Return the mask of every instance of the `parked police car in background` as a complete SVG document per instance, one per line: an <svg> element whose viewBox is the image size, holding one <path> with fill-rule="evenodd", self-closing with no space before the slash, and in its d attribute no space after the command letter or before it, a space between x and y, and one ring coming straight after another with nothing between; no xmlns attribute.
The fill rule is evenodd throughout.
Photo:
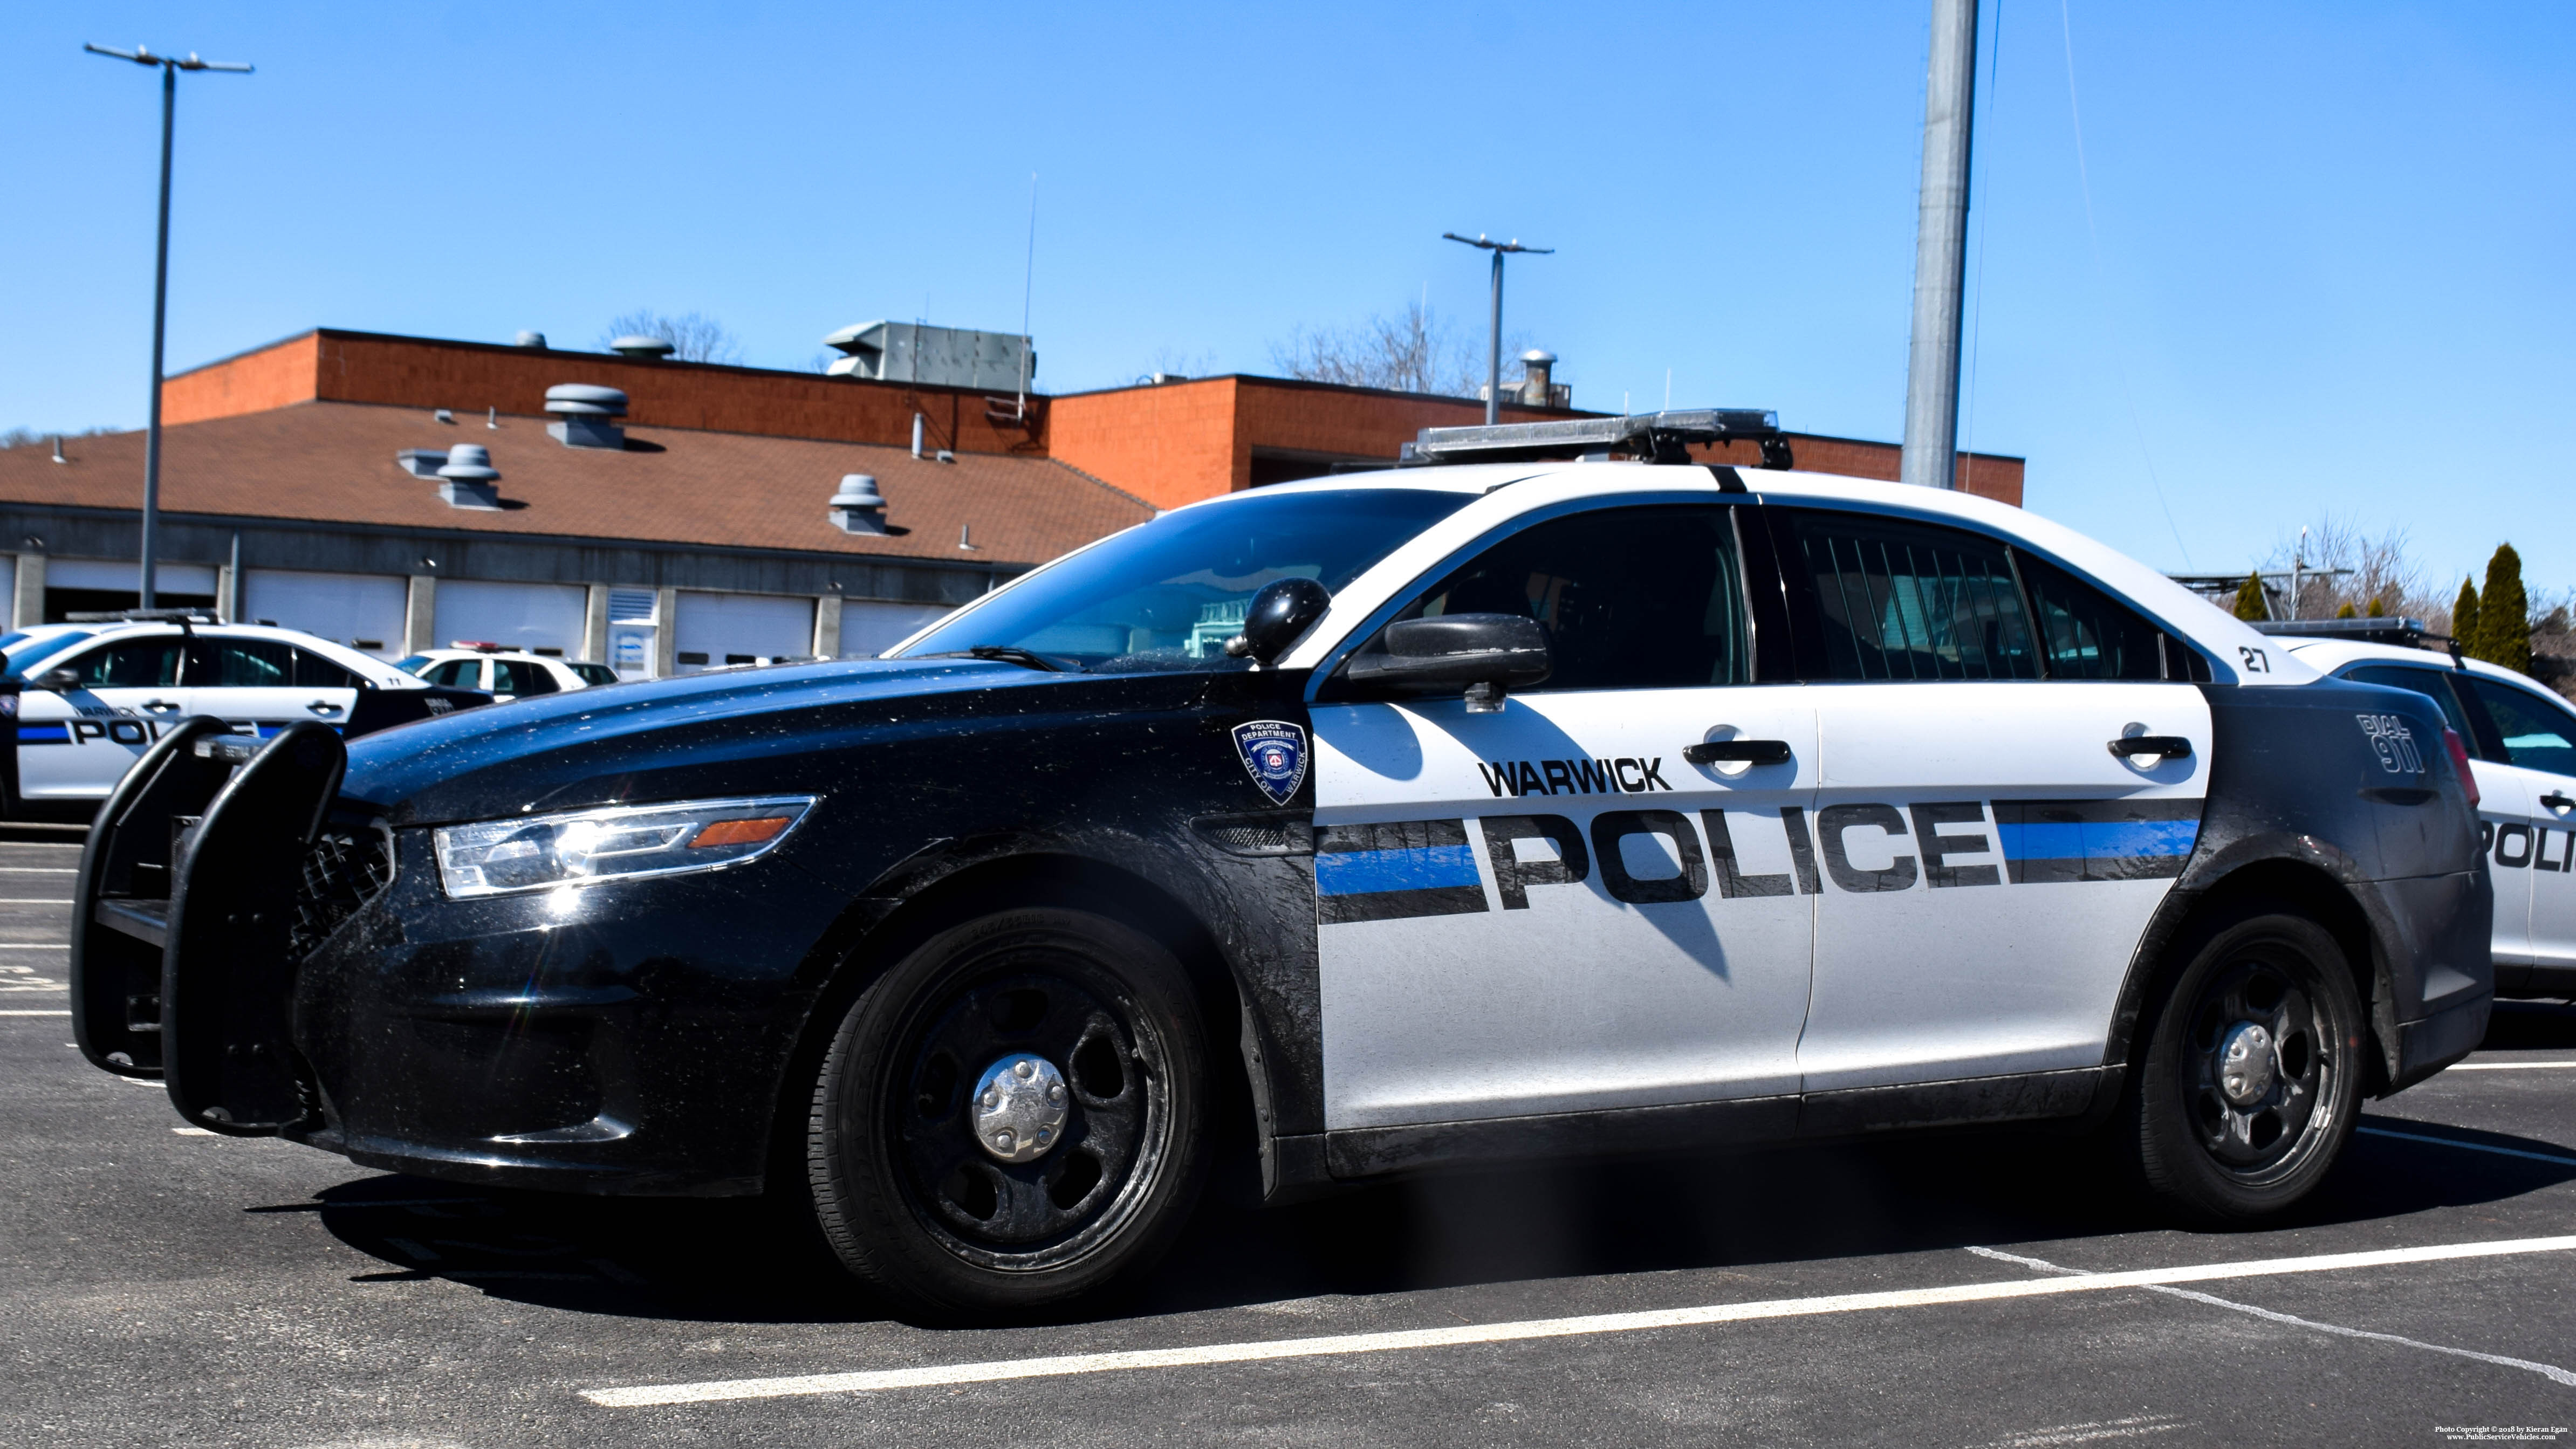
<svg viewBox="0 0 2576 1449"><path fill-rule="evenodd" d="M1261 489L1181 508L1052 563L942 620L881 659L740 670L520 701L354 743L299 725L261 749L175 730L124 788L83 862L74 1024L94 1064L165 1081L186 1120L224 1134L279 1134L390 1171L582 1193L794 1194L854 1273L925 1314L1004 1312L1098 1288L1146 1263L1176 1230L1239 1102L1273 1200L1409 1169L1499 1157L1686 1149L1932 1124L2043 1118L2099 1127L2185 1220L2240 1221L2295 1203L2328 1171L2368 1094L2393 1093L2463 1056L2485 1031L2492 904L2461 756L2425 694L2334 680L2146 568L2043 518L1955 492L1688 464L1687 440L1775 436L1765 414L1670 414L1424 433L1420 467ZM1573 453L1641 453L1646 462L1545 461Z"/></svg>
<svg viewBox="0 0 2576 1449"><path fill-rule="evenodd" d="M2481 661L2428 652L2424 646L2440 641L2415 620L2364 619L2264 624L2299 660L2338 678L2419 691L2434 699L2469 752L2480 797L2479 828L2495 884L2497 900L2493 951L2498 996L2576 999L2576 715L2564 699L2524 675Z"/></svg>
<svg viewBox="0 0 2576 1449"><path fill-rule="evenodd" d="M497 642L457 641L447 650L433 650L403 658L395 667L438 685L487 691L504 700L620 682L614 670L603 664L567 661L526 651L506 649Z"/></svg>
<svg viewBox="0 0 2576 1449"><path fill-rule="evenodd" d="M0 635L0 701L15 711L15 742L0 795L8 814L85 821L150 745L181 719L195 715L219 716L239 732L267 738L295 721L314 720L347 734L482 702L486 695L429 689L420 679L353 649L291 629L221 623L184 609L37 626Z"/></svg>

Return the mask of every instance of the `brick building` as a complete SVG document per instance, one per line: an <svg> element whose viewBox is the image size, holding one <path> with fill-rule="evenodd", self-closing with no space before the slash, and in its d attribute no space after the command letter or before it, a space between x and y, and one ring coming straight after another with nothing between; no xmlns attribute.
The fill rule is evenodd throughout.
<svg viewBox="0 0 2576 1449"><path fill-rule="evenodd" d="M465 637L611 662L628 674L662 674L780 655L870 655L942 612L1055 555L1188 501L1392 457L1420 428L1481 422L1480 401L1231 375L1021 400L969 388L319 329L175 376L166 383L160 589L166 600L299 627L389 657ZM144 438L131 432L0 451L0 588L15 626L133 602ZM1893 479L1895 445L1792 434L1800 467ZM2019 503L2021 459L1962 455L1973 491ZM1571 410L1505 406L1507 421L1582 415ZM876 494L844 490L845 475L872 477Z"/></svg>

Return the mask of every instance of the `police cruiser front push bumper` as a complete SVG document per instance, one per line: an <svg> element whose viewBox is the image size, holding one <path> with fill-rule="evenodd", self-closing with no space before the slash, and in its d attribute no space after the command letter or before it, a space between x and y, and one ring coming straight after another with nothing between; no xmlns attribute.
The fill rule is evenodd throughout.
<svg viewBox="0 0 2576 1449"><path fill-rule="evenodd" d="M164 1080L176 1110L192 1124L228 1135L270 1135L319 1123L319 1099L291 1041L291 963L327 928L334 901L313 889L312 854L346 766L345 746L335 730L316 722L297 722L266 741L234 734L222 720L197 716L169 731L127 774L97 815L77 876L70 973L75 1040L91 1064L123 1075Z"/></svg>

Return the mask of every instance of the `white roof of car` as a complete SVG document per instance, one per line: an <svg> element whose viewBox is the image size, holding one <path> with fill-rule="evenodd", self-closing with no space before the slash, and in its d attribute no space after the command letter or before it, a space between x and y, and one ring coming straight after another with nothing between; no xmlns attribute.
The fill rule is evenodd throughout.
<svg viewBox="0 0 2576 1449"><path fill-rule="evenodd" d="M2561 697L2548 685L2529 676L2486 661L2463 657L2456 664L2447 651L2375 642L2332 639L2282 639L2301 660L2323 673L2331 673L2356 663L2393 663L2448 670L2456 667L2471 674L2538 691L2553 698Z"/></svg>
<svg viewBox="0 0 2576 1449"><path fill-rule="evenodd" d="M2036 513L1962 492L1795 470L1746 469L1736 470L1751 498L1823 507L1848 507L1963 527L2006 539L2107 588L2209 653L2217 681L2248 685L2292 685L2320 678L2318 671L2284 646L2141 562ZM1465 543L1517 514L1564 501L1629 494L1666 498L1727 493L1709 468L1626 462L1538 462L1441 465L1343 475L1266 487L1262 494L1375 486L1480 494L1479 499L1416 536L1344 589L1306 640L1280 661L1283 667L1310 667L1320 661L1323 640L1340 636L1335 617L1368 611ZM1249 495L1238 492L1186 505L1190 508L1222 507ZM2250 659L2261 659L2267 668L2248 669Z"/></svg>

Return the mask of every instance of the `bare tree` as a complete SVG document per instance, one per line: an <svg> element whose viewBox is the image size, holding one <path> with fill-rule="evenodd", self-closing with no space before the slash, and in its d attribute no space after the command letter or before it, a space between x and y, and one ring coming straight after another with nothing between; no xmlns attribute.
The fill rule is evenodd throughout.
<svg viewBox="0 0 2576 1449"><path fill-rule="evenodd" d="M0 433L0 449L40 446L50 447L55 438L82 438L107 434L126 430L111 427L101 426L81 429L35 431L22 427L14 427Z"/></svg>
<svg viewBox="0 0 2576 1449"><path fill-rule="evenodd" d="M1464 335L1424 304L1410 303L1396 316L1376 315L1355 326L1317 329L1297 328L1270 349L1273 364L1292 377L1314 381L1461 397L1477 397L1484 385L1485 360L1476 338ZM1525 337L1515 335L1506 351L1519 351L1527 341Z"/></svg>
<svg viewBox="0 0 2576 1449"><path fill-rule="evenodd" d="M2294 537L2281 539L2263 565L2265 572L2287 571L2300 561L2307 570L2328 576L2305 579L2295 611L2303 619L2331 618L2346 602L2366 616L2375 602L2382 614L2419 618L2439 632L2449 628L2451 601L2411 553L2411 540L2402 526L2374 535L2365 532L2352 520L2328 514L2309 526L2304 542Z"/></svg>
<svg viewBox="0 0 2576 1449"><path fill-rule="evenodd" d="M1214 352L1205 350L1187 354L1166 345L1157 349L1151 357L1148 367L1138 380L1147 381L1156 376L1164 376L1176 379L1202 378L1221 375L1225 371Z"/></svg>
<svg viewBox="0 0 2576 1449"><path fill-rule="evenodd" d="M603 328L598 345L605 352L617 338L634 335L655 337L673 344L672 358L685 361L740 365L744 356L738 339L721 322L694 311L672 317L647 309L637 309L616 316Z"/></svg>

